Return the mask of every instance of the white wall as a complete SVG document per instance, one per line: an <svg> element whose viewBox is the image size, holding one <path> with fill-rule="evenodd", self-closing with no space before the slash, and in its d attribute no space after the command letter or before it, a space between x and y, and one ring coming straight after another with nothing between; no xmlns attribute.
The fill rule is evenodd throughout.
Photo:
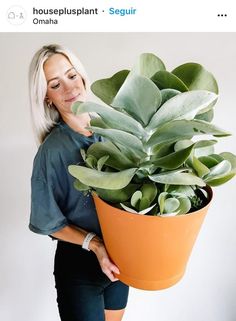
<svg viewBox="0 0 236 321"><path fill-rule="evenodd" d="M33 158L36 151L30 124L27 79L28 66L34 52L45 43L62 43L78 53L85 66L92 81L108 76L123 68L130 68L139 54L143 52L153 52L163 59L169 70L184 62L199 62L215 75L220 87L220 97L215 112L215 123L232 132L235 136L223 139L218 145L220 151L230 151L236 153L236 119L235 101L236 37L235 33L57 33L24 33L12 34L0 34L1 85L0 90L1 103L0 110L0 139L1 147L0 170L1 183L0 192L1 229L0 236L0 321L60 321L57 312L53 275L53 256L55 245L49 238L31 233L28 229L30 198L30 178ZM236 236L235 229L236 219L234 205L236 180L234 180L223 186L215 189L215 197L196 244L183 280L170 289L151 292L132 289L124 321L236 321L235 301L236 291L236 276L235 272L236 252Z"/></svg>

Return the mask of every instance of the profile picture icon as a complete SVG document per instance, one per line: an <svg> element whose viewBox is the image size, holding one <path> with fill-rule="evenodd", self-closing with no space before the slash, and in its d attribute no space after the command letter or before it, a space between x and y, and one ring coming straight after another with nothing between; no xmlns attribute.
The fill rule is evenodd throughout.
<svg viewBox="0 0 236 321"><path fill-rule="evenodd" d="M9 8L7 12L7 19L10 24L15 25L20 25L24 23L26 19L26 12L24 8L20 6L13 6Z"/></svg>

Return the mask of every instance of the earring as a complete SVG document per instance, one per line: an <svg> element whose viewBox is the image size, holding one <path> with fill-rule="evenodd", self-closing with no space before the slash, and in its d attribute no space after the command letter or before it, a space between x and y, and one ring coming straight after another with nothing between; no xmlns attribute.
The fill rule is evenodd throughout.
<svg viewBox="0 0 236 321"><path fill-rule="evenodd" d="M47 102L47 105L50 110L52 107L52 102Z"/></svg>
<svg viewBox="0 0 236 321"><path fill-rule="evenodd" d="M48 108L51 109L53 104L51 100L51 103L49 99L46 95L45 100L46 103Z"/></svg>

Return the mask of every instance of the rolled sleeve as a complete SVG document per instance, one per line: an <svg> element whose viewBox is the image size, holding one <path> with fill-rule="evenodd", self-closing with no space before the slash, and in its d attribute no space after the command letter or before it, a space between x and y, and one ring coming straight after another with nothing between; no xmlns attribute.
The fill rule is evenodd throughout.
<svg viewBox="0 0 236 321"><path fill-rule="evenodd" d="M47 235L54 233L64 227L68 225L67 219L66 219L58 205L57 195L55 190L51 184L41 179L33 178L31 180L31 210L29 227L31 231L35 232L40 234Z"/></svg>

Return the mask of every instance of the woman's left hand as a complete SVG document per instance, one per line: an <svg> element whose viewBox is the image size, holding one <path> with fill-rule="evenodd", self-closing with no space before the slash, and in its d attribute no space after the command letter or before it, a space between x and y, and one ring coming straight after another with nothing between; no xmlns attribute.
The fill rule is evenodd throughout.
<svg viewBox="0 0 236 321"><path fill-rule="evenodd" d="M95 254L96 255L102 270L105 275L113 282L118 280L114 274L114 273L119 274L120 274L118 267L113 263L112 262L106 250L105 246L103 242L100 238L96 236L96 237L91 240L89 246L89 247Z"/></svg>

